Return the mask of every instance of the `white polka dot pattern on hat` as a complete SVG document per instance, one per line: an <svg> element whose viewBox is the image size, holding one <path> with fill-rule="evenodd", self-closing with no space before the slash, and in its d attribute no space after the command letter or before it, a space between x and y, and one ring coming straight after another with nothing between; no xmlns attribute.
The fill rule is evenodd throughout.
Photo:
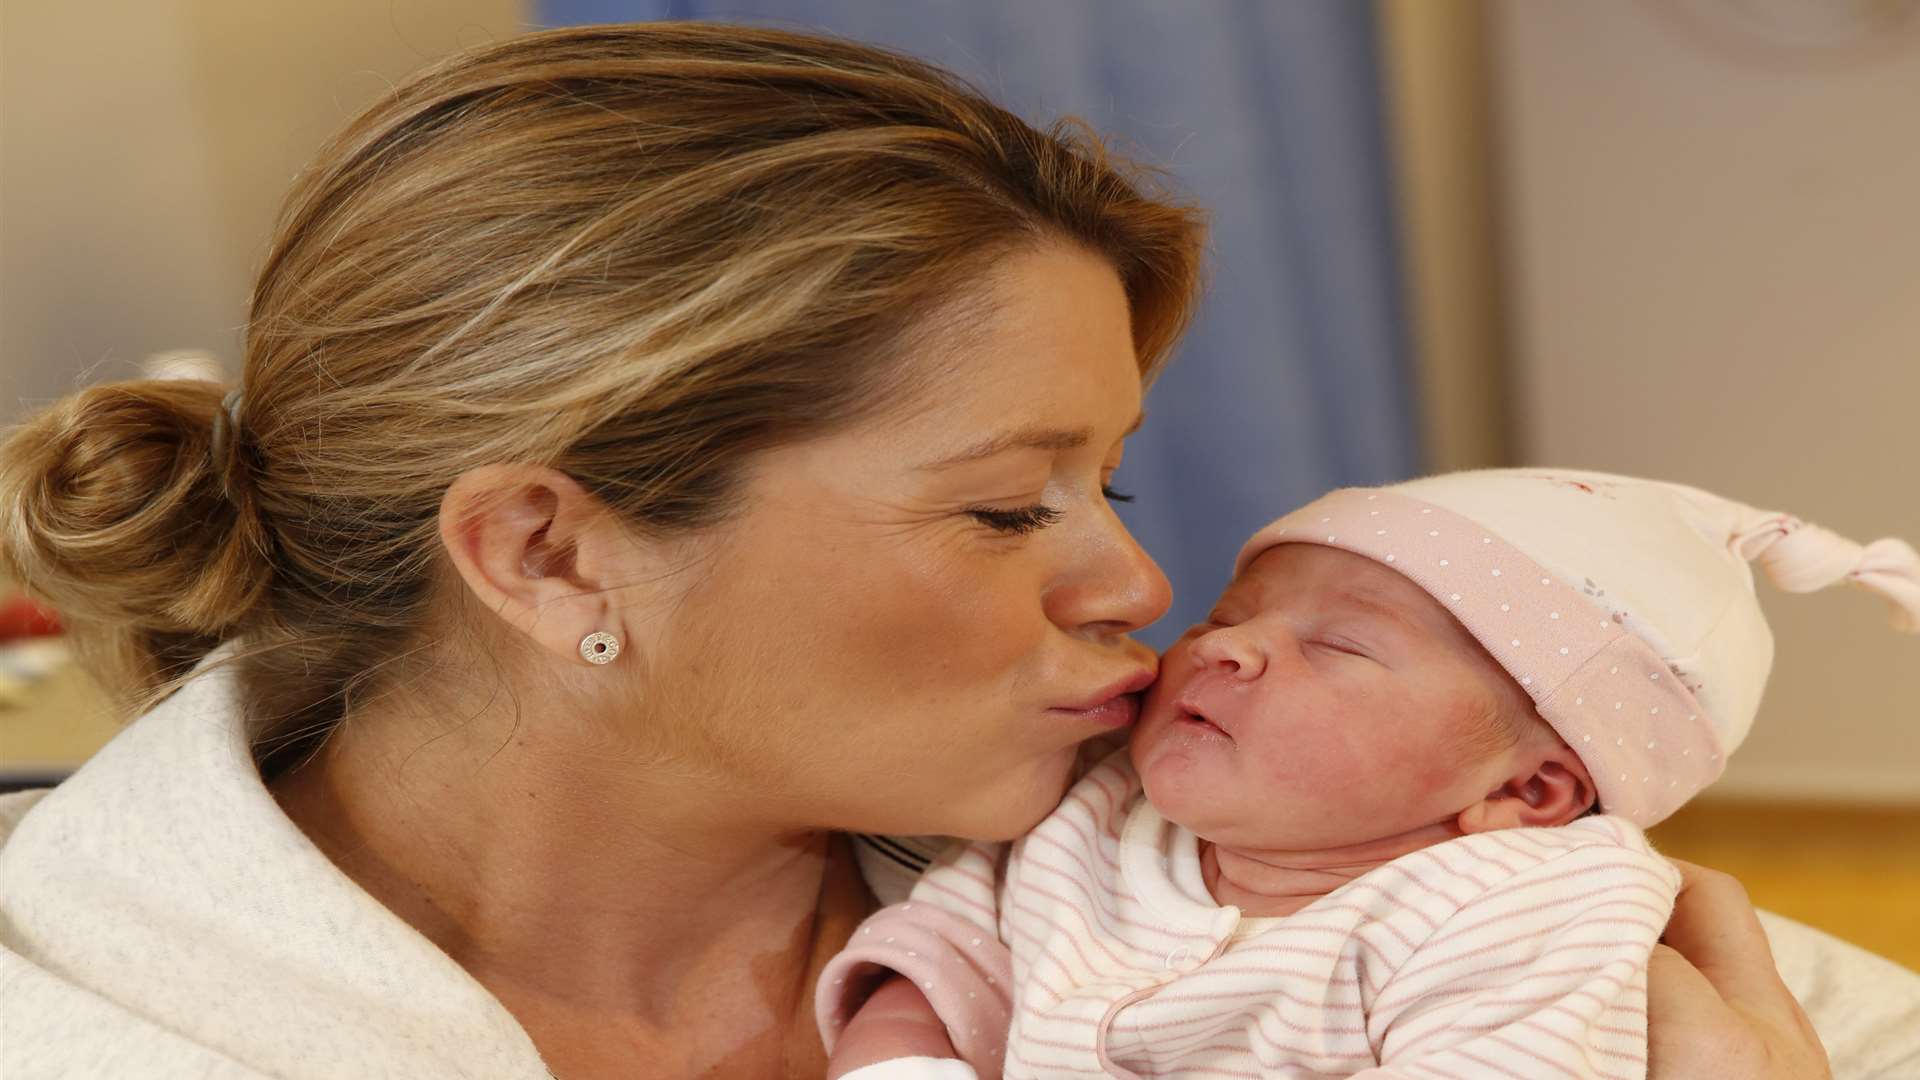
<svg viewBox="0 0 1920 1080"><path fill-rule="evenodd" d="M1336 547L1385 563L1434 595L1529 693L1541 715L1582 758L1595 779L1603 809L1647 827L1664 818L1721 772L1719 743L1698 702L1678 679L1661 679L1665 664L1647 643L1615 623L1576 588L1560 581L1521 551L1464 517L1395 492L1347 490L1331 494L1263 529L1241 550L1236 573L1264 548L1289 540L1288 529L1313 520L1326 528L1291 538ZM1563 618L1563 613L1584 611L1589 618Z"/></svg>

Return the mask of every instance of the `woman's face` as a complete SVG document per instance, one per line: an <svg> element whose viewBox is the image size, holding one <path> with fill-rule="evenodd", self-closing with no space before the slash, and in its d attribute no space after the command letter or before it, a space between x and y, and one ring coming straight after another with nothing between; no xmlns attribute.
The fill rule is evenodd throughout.
<svg viewBox="0 0 1920 1080"><path fill-rule="evenodd" d="M1103 491L1141 414L1142 389L1122 286L1108 263L1074 249L1052 248L1008 258L992 281L993 304L982 328L946 346L932 381L913 403L842 432L764 454L748 477L744 510L717 530L694 584L669 619L646 666L662 685L637 687L652 735L670 738L673 753L794 826L1008 838L1036 823L1061 797L1079 743L1132 722L1156 658L1127 635L1162 615L1170 600L1168 582L1115 516Z"/></svg>

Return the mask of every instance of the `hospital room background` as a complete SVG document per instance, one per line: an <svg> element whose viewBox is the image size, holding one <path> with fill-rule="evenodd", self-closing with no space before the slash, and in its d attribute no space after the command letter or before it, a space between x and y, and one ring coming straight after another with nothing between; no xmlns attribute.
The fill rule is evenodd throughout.
<svg viewBox="0 0 1920 1080"><path fill-rule="evenodd" d="M82 384L158 370L237 372L248 288L289 181L329 133L400 77L453 50L534 26L671 18L727 18L822 29L915 52L958 71L1034 120L1079 114L1212 212L1209 290L1196 326L1157 387L1115 484L1138 498L1121 513L1175 583L1175 609L1144 636L1160 646L1205 612L1242 537L1268 518L1329 488L1482 465L1547 464L1660 476L1796 513L1853 537L1920 536L1920 111L1920 0L1379 0L334 0L316 5L203 0L97 7L6 1L0 27L0 425ZM1758 903L1920 968L1920 642L1882 632L1872 598L1843 592L1788 597L1761 587L1780 647L1766 706L1720 786L1652 834L1664 850L1739 874ZM65 652L0 586L0 785L57 780L113 734L116 722Z"/></svg>

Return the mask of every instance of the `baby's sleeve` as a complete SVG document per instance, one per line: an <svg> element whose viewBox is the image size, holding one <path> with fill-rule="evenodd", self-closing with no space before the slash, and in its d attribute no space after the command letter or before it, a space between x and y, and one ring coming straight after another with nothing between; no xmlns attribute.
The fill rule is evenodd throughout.
<svg viewBox="0 0 1920 1080"><path fill-rule="evenodd" d="M976 843L955 846L940 857L915 886L908 900L880 909L857 929L845 948L824 967L815 991L816 1017L823 1041L830 1053L856 1010L890 972L909 978L933 1006L960 1057L983 1075L999 1075L1011 1018L1011 955L998 933L1001 889L1008 845Z"/></svg>
<svg viewBox="0 0 1920 1080"><path fill-rule="evenodd" d="M1358 1074L1358 1078L1570 1076L1611 1080L1640 1080L1646 1072L1646 973L1651 952L1671 913L1680 882L1676 871L1635 836L1630 846L1595 844L1571 848L1499 884L1445 920L1384 985L1369 1011L1368 1030L1382 1065Z"/></svg>

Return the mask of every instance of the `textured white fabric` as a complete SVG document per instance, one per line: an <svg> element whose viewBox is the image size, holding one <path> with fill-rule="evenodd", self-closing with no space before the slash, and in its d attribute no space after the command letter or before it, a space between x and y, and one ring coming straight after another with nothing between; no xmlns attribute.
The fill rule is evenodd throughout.
<svg viewBox="0 0 1920 1080"><path fill-rule="evenodd" d="M923 1057L893 1059L872 1064L844 1074L839 1080L977 1080L977 1072L960 1060Z"/></svg>
<svg viewBox="0 0 1920 1080"><path fill-rule="evenodd" d="M1768 911L1758 913L1784 981L1809 1015L1829 1054L1836 1080L1913 1080L1920 1077L1920 974L1812 928Z"/></svg>
<svg viewBox="0 0 1920 1080"><path fill-rule="evenodd" d="M457 1077L546 1079L550 1074L517 1021L467 971L345 876L286 818L258 777L236 718L231 678L216 667L125 730L60 788L0 798L0 1075L9 1080L87 1077Z"/></svg>

